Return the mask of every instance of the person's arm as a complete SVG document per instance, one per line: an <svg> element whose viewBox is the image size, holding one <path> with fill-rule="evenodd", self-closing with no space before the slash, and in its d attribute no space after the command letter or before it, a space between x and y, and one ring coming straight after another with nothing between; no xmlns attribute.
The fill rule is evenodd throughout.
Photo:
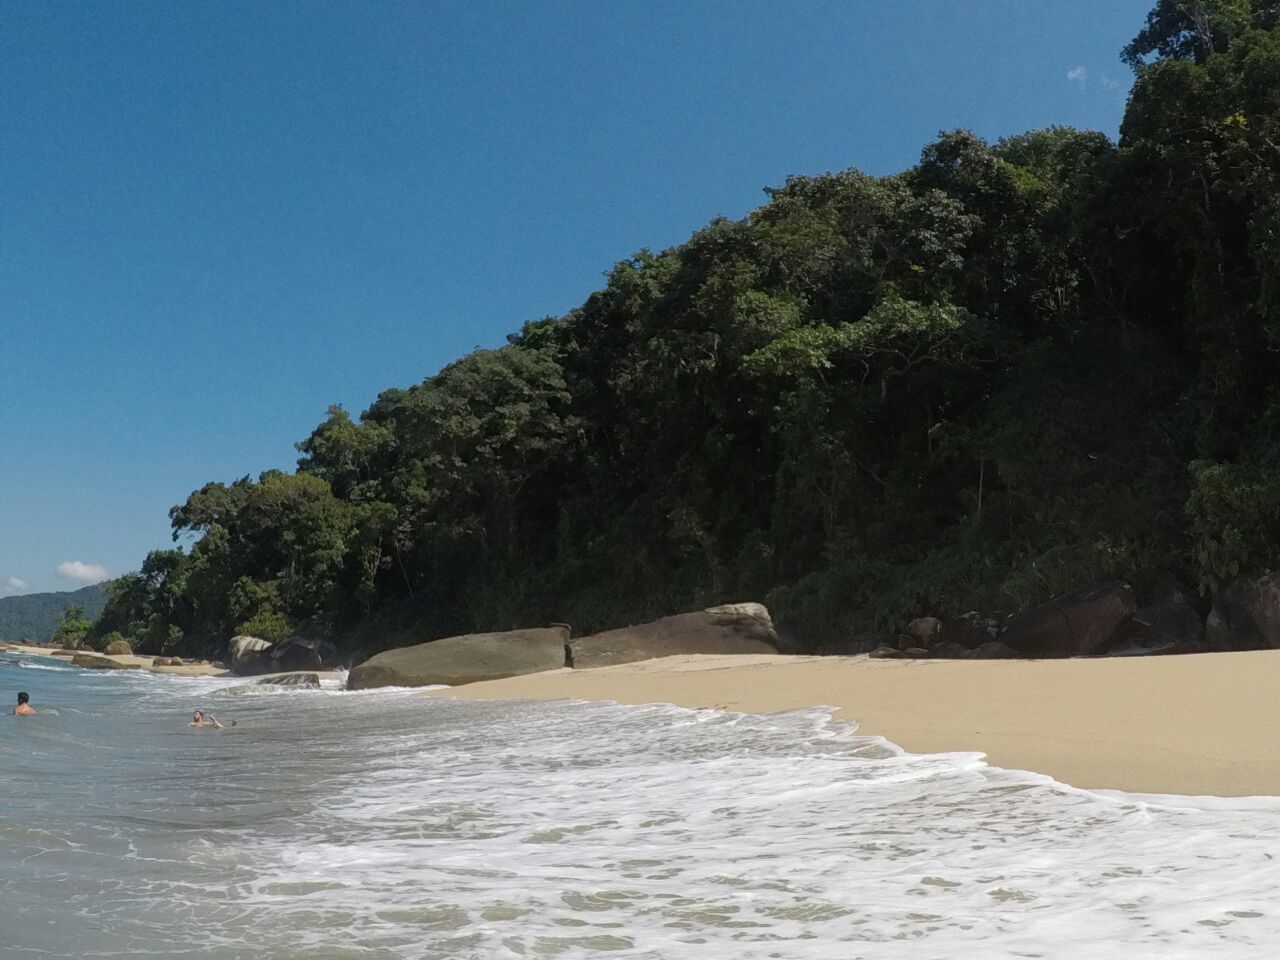
<svg viewBox="0 0 1280 960"><path fill-rule="evenodd" d="M223 725L214 717L209 717L209 721L214 727L218 729L222 729Z"/></svg>

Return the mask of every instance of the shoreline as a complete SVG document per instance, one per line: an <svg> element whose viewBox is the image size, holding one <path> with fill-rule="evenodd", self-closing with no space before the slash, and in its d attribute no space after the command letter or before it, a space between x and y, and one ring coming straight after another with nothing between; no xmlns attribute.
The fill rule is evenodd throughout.
<svg viewBox="0 0 1280 960"><path fill-rule="evenodd" d="M228 669L207 664L185 664L181 666L152 667L153 655L110 655L93 651L77 651L108 659L127 667L137 667L143 672L170 676L189 677L223 677L242 680L247 685L268 677L283 677L298 673L315 673L321 681L341 678L346 674L338 670L312 670L284 671L242 676L237 675ZM56 658L71 667L70 657L63 655L54 656L60 648L24 645L13 649L14 656L31 655Z"/></svg>
<svg viewBox="0 0 1280 960"><path fill-rule="evenodd" d="M585 670L562 669L432 691L424 695L477 699L612 701L627 704L661 703L753 714L830 707L837 718L857 722L860 734L880 736L913 753L980 751L993 766L1042 773L1073 787L1150 794L1233 797L1280 795L1280 696L1280 650L1166 656L1052 660L874 660L867 657L742 656L681 656Z"/></svg>
<svg viewBox="0 0 1280 960"><path fill-rule="evenodd" d="M90 650L76 651L111 660L123 666L137 667L147 672L177 676L214 677L231 675L229 670L212 666L211 664L188 664L178 667L153 667L152 662L156 657L147 655L110 655ZM57 655L58 659L65 659L70 665L70 657L65 656L66 651L60 648L40 646L14 645L13 652L18 655L23 654L50 657L55 657L55 651L62 651Z"/></svg>

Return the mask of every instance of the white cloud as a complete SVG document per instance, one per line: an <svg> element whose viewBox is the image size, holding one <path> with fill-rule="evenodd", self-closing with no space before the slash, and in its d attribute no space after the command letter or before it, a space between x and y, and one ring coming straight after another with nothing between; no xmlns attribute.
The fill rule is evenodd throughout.
<svg viewBox="0 0 1280 960"><path fill-rule="evenodd" d="M1076 84L1083 88L1088 78L1088 70L1083 66L1078 65L1068 68L1066 75L1068 81Z"/></svg>
<svg viewBox="0 0 1280 960"><path fill-rule="evenodd" d="M96 564L87 564L76 560L62 563L57 568L57 574L62 578L83 584L92 584L107 580L110 576L105 568Z"/></svg>
<svg viewBox="0 0 1280 960"><path fill-rule="evenodd" d="M0 585L0 597L18 595L26 592L28 588L28 584L20 578L10 576L7 579L2 587Z"/></svg>

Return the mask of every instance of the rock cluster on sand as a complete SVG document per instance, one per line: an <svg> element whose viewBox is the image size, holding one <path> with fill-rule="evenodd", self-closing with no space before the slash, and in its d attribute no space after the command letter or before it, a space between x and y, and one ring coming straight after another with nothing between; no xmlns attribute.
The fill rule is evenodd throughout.
<svg viewBox="0 0 1280 960"><path fill-rule="evenodd" d="M1280 578L1274 575L1266 575L1255 579L1241 578L1226 585L1219 593L1206 625L1206 643L1213 650L1280 649Z"/></svg>
<svg viewBox="0 0 1280 960"><path fill-rule="evenodd" d="M458 685L568 667L582 669L683 654L778 654L777 637L768 610L758 602L723 605L570 640L569 626L555 623L550 627L452 637L380 653L353 668L348 676L348 689L394 686Z"/></svg>
<svg viewBox="0 0 1280 960"><path fill-rule="evenodd" d="M1008 618L1002 626L973 612L948 620L922 616L908 624L896 642L882 635L860 634L843 643L828 643L814 651L821 655L863 653L882 659L929 658L953 659L1058 658L1089 656L1117 656L1280 649L1280 574L1240 578L1225 585L1216 595L1207 619L1189 591L1173 586L1145 605L1139 605L1129 585L1116 581L1098 582Z"/></svg>

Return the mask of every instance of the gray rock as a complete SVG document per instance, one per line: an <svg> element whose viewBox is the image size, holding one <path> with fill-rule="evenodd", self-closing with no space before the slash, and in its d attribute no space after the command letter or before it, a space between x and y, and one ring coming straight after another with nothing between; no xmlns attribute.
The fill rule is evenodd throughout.
<svg viewBox="0 0 1280 960"><path fill-rule="evenodd" d="M564 629L551 627L492 633L462 635L391 650L376 655L353 668L348 675L348 689L355 690L391 686L459 685L532 673L564 667L566 660L565 648L569 633Z"/></svg>
<svg viewBox="0 0 1280 960"><path fill-rule="evenodd" d="M969 651L968 659L1013 659L1020 658L1021 654L1016 650L998 641L988 641Z"/></svg>
<svg viewBox="0 0 1280 960"><path fill-rule="evenodd" d="M1172 589L1152 604L1136 611L1126 632L1129 642L1139 647L1160 648L1175 646L1190 650L1203 646L1205 634L1205 624L1198 610L1192 605L1191 598L1181 589Z"/></svg>
<svg viewBox="0 0 1280 960"><path fill-rule="evenodd" d="M291 672L303 670L324 670L334 668L338 662L338 652L336 646L330 641L291 637L274 645L264 654L271 661L269 669L273 672Z"/></svg>
<svg viewBox="0 0 1280 960"><path fill-rule="evenodd" d="M928 649L921 647L911 647L902 651L903 657L913 659L925 659L929 657L930 653Z"/></svg>
<svg viewBox="0 0 1280 960"><path fill-rule="evenodd" d="M291 673L282 675L264 677L254 681L253 686L265 686L301 689L320 689L319 676L315 673Z"/></svg>
<svg viewBox="0 0 1280 960"><path fill-rule="evenodd" d="M228 645L228 659L230 672L240 675L251 675L269 672L270 665L265 656L273 644L263 639L244 635L232 637Z"/></svg>
<svg viewBox="0 0 1280 960"><path fill-rule="evenodd" d="M906 652L893 646L884 645L870 652L869 657L876 659L903 659L908 656Z"/></svg>
<svg viewBox="0 0 1280 960"><path fill-rule="evenodd" d="M123 640L116 640L106 645L103 651L105 654L114 656L119 655L132 655L133 651L129 643Z"/></svg>
<svg viewBox="0 0 1280 960"><path fill-rule="evenodd" d="M915 641L914 646L928 648L938 641L942 625L941 621L934 616L916 618L907 625L905 633Z"/></svg>
<svg viewBox="0 0 1280 960"><path fill-rule="evenodd" d="M761 603L727 605L663 618L653 622L616 629L570 641L567 646L568 665L578 669L599 667L676 655L703 654L778 654L778 638L767 610Z"/></svg>
<svg viewBox="0 0 1280 960"><path fill-rule="evenodd" d="M1206 624L1206 646L1212 650L1247 650L1280 648L1280 576L1266 575L1258 578L1240 578L1230 583L1220 590Z"/></svg>
<svg viewBox="0 0 1280 960"><path fill-rule="evenodd" d="M1040 658L1088 656L1104 653L1119 638L1119 630L1138 609L1129 585L1118 582L1104 582L1095 584L1017 615L1009 620L998 640L1027 657Z"/></svg>

